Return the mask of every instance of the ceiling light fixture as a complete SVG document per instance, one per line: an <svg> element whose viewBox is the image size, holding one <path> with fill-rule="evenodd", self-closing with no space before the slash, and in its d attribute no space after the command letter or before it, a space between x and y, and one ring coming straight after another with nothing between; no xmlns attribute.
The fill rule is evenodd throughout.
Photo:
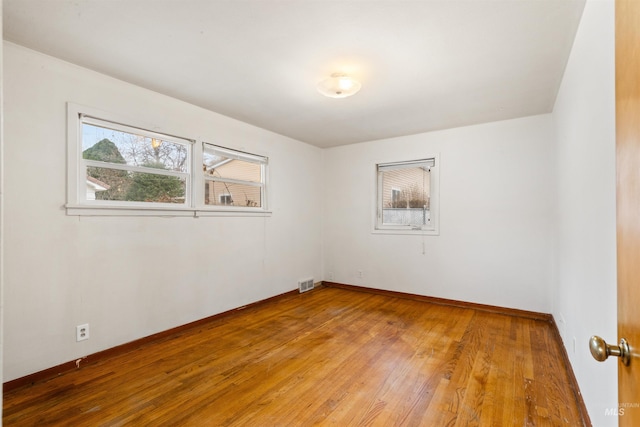
<svg viewBox="0 0 640 427"><path fill-rule="evenodd" d="M318 91L323 95L333 98L343 98L351 96L357 93L361 88L361 83L343 73L333 73L330 78L328 78L320 82L317 87Z"/></svg>

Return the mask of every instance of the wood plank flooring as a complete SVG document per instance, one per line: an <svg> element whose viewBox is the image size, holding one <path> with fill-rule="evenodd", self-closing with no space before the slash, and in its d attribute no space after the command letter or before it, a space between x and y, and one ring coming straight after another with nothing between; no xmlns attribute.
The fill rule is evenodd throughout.
<svg viewBox="0 0 640 427"><path fill-rule="evenodd" d="M5 426L34 426L53 425L98 426L149 425L160 426L303 426L320 425L353 426L583 426L564 362L551 325L543 321L334 288L321 288L304 294L287 296L257 307L249 308L113 358L4 395L3 421Z"/></svg>

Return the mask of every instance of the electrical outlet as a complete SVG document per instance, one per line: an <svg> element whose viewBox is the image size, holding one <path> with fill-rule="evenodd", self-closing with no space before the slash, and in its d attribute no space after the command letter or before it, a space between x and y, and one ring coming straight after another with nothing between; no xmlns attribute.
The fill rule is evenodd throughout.
<svg viewBox="0 0 640 427"><path fill-rule="evenodd" d="M333 279L333 272L329 272L328 275L328 279L331 280Z"/></svg>
<svg viewBox="0 0 640 427"><path fill-rule="evenodd" d="M576 352L576 341L577 341L575 336L574 336L572 341L573 351L574 355Z"/></svg>
<svg viewBox="0 0 640 427"><path fill-rule="evenodd" d="M362 280L363 276L363 272L360 270L358 270L357 273L358 278L361 278Z"/></svg>
<svg viewBox="0 0 640 427"><path fill-rule="evenodd" d="M77 342L89 339L89 324L84 324L76 326L76 340Z"/></svg>

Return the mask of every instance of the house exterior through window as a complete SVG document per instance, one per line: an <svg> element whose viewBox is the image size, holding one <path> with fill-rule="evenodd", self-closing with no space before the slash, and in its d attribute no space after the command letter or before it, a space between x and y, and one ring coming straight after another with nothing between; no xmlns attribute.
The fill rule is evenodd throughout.
<svg viewBox="0 0 640 427"><path fill-rule="evenodd" d="M205 182L205 203L209 205L241 207L248 208L262 208L265 204L265 183L267 158L226 148L204 143L203 148L203 166Z"/></svg>
<svg viewBox="0 0 640 427"><path fill-rule="evenodd" d="M437 213L432 208L434 196L437 196L436 157L423 159L398 162L380 163L376 165L377 177L376 230L402 231L437 232Z"/></svg>
<svg viewBox="0 0 640 427"><path fill-rule="evenodd" d="M223 147L162 131L162 126L138 126L119 116L89 107L67 103L67 197L66 210L68 215L185 216L267 216L272 214L267 209L267 157Z"/></svg>

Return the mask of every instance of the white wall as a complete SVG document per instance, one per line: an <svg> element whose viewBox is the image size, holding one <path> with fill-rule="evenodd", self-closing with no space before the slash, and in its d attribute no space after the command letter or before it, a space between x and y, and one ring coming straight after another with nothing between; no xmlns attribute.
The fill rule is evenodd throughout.
<svg viewBox="0 0 640 427"><path fill-rule="evenodd" d="M4 183L3 174L4 169L3 165L4 161L3 153L4 149L3 124L3 107L4 103L3 92L3 44L0 42L0 383L3 383L3 351L4 309L4 299L3 294L4 282L3 277L4 243L3 218L4 214L3 195L3 187ZM2 32L2 3L0 1L0 35ZM2 417L2 394L0 392L0 420Z"/></svg>
<svg viewBox="0 0 640 427"><path fill-rule="evenodd" d="M326 178L324 192L324 278L336 282L541 312L550 312L550 293L552 256L554 164L553 159L553 128L550 114L333 148L324 151ZM375 163L415 159L436 153L440 154L440 236L418 236L373 234L372 214L375 202ZM364 278L359 278L357 271L362 271Z"/></svg>
<svg viewBox="0 0 640 427"><path fill-rule="evenodd" d="M4 165L5 185L5 281L4 348L6 381L233 308L297 288L297 280L311 276L321 280L321 233L320 204L322 155L319 149L23 48L10 43L4 43L5 136L6 140ZM269 156L271 218L242 218L74 217L65 215L66 151L66 101L97 108L131 118L131 124L148 123L181 136L202 138L210 142ZM90 323L91 339L75 343L75 325Z"/></svg>
<svg viewBox="0 0 640 427"><path fill-rule="evenodd" d="M617 342L615 214L615 110L614 1L589 0L586 4L570 58L553 112L557 142L557 234L553 312L564 340L577 379L594 426L617 426L617 418L604 415L605 409L617 407L617 360L597 363L588 352L588 338L595 333L612 342ZM573 342L575 337L577 347L574 353Z"/></svg>

